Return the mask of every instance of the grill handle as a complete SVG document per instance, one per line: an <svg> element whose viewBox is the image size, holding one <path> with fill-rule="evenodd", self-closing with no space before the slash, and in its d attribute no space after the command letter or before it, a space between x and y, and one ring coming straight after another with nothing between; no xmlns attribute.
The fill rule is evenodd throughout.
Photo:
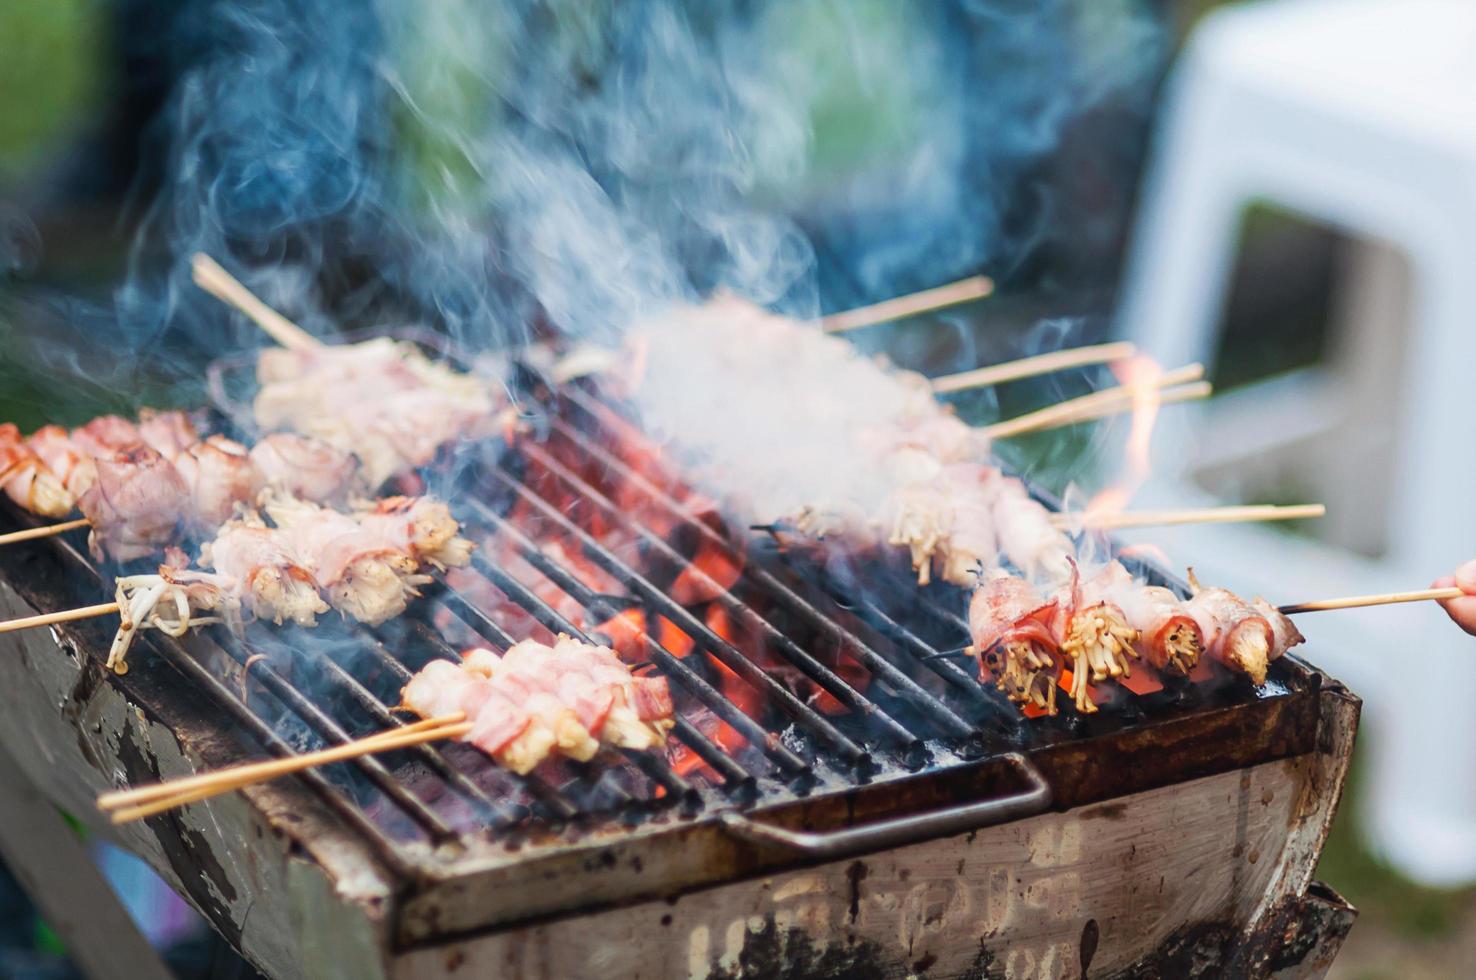
<svg viewBox="0 0 1476 980"><path fill-rule="evenodd" d="M889 849L936 837L962 833L1037 814L1048 808L1051 801L1050 787L1041 772L1021 753L1009 753L999 757L1016 771L1026 786L1023 790L1004 796L828 832L797 831L766 824L732 811L723 812L720 818L725 828L734 835L749 842L783 846L811 858L828 859L859 853Z"/></svg>

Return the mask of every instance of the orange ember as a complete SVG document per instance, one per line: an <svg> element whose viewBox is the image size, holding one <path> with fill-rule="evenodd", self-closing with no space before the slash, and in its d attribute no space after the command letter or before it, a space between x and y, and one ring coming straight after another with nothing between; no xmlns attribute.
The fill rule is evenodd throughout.
<svg viewBox="0 0 1476 980"><path fill-rule="evenodd" d="M684 607L712 601L735 585L742 573L742 562L726 548L707 538L699 547L689 566L682 569L673 582L670 591L671 596Z"/></svg>

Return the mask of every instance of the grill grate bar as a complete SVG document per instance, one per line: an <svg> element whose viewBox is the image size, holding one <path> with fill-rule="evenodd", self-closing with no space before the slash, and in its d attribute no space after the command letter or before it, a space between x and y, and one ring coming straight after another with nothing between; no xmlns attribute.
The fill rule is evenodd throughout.
<svg viewBox="0 0 1476 980"><path fill-rule="evenodd" d="M321 737L334 744L350 741L355 737L281 675L266 659L252 660L253 651L241 644L230 642L224 647L232 658L242 664L247 674L254 677L278 700L301 719ZM375 756L365 755L351 760L377 788L398 805L436 839L453 840L459 835L445 820L422 800L410 792Z"/></svg>
<svg viewBox="0 0 1476 980"><path fill-rule="evenodd" d="M684 717L676 713L673 733L713 769L723 776L725 786L734 791L746 791L752 788L757 774L748 771ZM539 553L529 561L552 581L583 606L589 615L605 621L619 612L608 601L594 594L546 556ZM542 608L525 610L540 617L541 624L552 631L564 632L584 642L595 642L594 638L517 582L518 589L531 597L531 602ZM478 555L473 561L480 571L482 565L495 568ZM631 753L637 761L649 759L645 753ZM510 635L489 620L491 626L504 637ZM648 646L659 649L655 640L648 637ZM765 740L768 734L755 726ZM463 604L471 605L463 598Z"/></svg>
<svg viewBox="0 0 1476 980"><path fill-rule="evenodd" d="M579 542L593 561L647 601L720 661L755 688L764 692L785 714L822 739L855 765L868 765L868 753L776 680L649 581L605 549L590 535L515 477L494 466L484 470L490 477L506 486ZM480 515L493 514L489 508L475 501L471 504Z"/></svg>
<svg viewBox="0 0 1476 980"><path fill-rule="evenodd" d="M766 755L791 776L809 775L810 767L803 759L769 735L767 731L714 688L681 659L673 654L648 634L646 638L647 647L653 659L666 674L700 700L720 718L739 732L751 745L762 746ZM494 528L518 549L520 556L570 595L577 596L584 587L575 577L543 554L532 540L513 524L479 501L471 499L465 502L479 520ZM474 564L480 569L487 566L512 585L517 593L527 597L527 605L512 592L507 593L527 609L551 630L567 632L588 641L587 633L565 619L533 593L478 556L474 556ZM705 742L705 736L692 729L692 733ZM586 607L595 617L603 613ZM723 754L714 746L712 752Z"/></svg>
<svg viewBox="0 0 1476 980"><path fill-rule="evenodd" d="M483 610L452 588L443 579L438 579L422 589L423 596L431 605L440 607L457 619L470 630L501 649L508 649L517 641Z"/></svg>
<svg viewBox="0 0 1476 980"><path fill-rule="evenodd" d="M968 738L975 734L975 727L954 712L841 624L818 609L778 578L752 561L743 562L745 576L777 598L791 611L855 652L858 661L902 693L914 707L927 714L935 724L955 737ZM551 423L553 430L608 467L619 473L622 480L630 480L650 497L736 561L743 559L725 539L669 494L565 422L555 418ZM940 661L931 647L917 638L923 654L920 658L925 665L953 681L946 668L934 667ZM570 398L579 403L584 395L576 391ZM980 687L975 683L964 687L975 694ZM581 402L588 415L594 413Z"/></svg>
<svg viewBox="0 0 1476 980"><path fill-rule="evenodd" d="M596 505L620 526L635 533L654 550L687 571L692 570L718 593L715 601L743 624L759 632L809 677L850 709L864 715L909 752L919 747L919 738L832 670L820 662L747 604L719 585L704 572L686 560L660 536L639 521L631 518L605 496L539 447L530 445L522 448L524 455L559 478L562 483ZM875 656L875 662L888 668L891 674L881 674L889 681L911 685L922 698L932 701L930 697L886 661ZM848 636L847 647L856 650L856 658L870 667L871 663L861 652L863 646L858 639ZM954 734L967 734L973 730L961 719L955 719L960 727ZM933 702L940 711L952 715L941 703ZM714 534L726 553L738 559Z"/></svg>
<svg viewBox="0 0 1476 980"><path fill-rule="evenodd" d="M858 597L823 569L818 569L812 574L819 587L836 601L852 606L880 633L907 648L916 657L946 681L963 692L994 705L997 701L990 697L975 673L965 670L943 656L935 646L904 625L873 600ZM969 635L965 621L931 598L919 596L919 600L931 616L952 627L957 625L964 639Z"/></svg>

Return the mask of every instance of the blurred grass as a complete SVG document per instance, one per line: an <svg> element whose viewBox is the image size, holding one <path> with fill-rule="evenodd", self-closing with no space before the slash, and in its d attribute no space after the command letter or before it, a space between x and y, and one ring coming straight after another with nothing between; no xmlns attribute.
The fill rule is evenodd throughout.
<svg viewBox="0 0 1476 980"><path fill-rule="evenodd" d="M1382 862L1362 844L1361 816L1356 805L1364 779L1366 750L1359 751L1352 767L1342 806L1336 817L1318 869L1318 876L1360 909L1362 918L1375 920L1396 935L1406 940L1429 941L1446 939L1467 924L1476 905L1476 889L1441 889L1419 886Z"/></svg>
<svg viewBox="0 0 1476 980"><path fill-rule="evenodd" d="M1318 867L1318 877L1338 891L1359 910L1359 917L1329 975L1330 980L1435 980L1476 975L1476 889L1444 889L1419 886L1383 862L1364 845L1361 814L1357 805L1367 769L1367 749L1357 750L1345 792Z"/></svg>
<svg viewBox="0 0 1476 980"><path fill-rule="evenodd" d="M108 6L95 0L10 0L0 4L0 179L13 178L34 167L39 159L56 146L70 129L78 125L98 99L102 74L107 63L104 53L104 15Z"/></svg>

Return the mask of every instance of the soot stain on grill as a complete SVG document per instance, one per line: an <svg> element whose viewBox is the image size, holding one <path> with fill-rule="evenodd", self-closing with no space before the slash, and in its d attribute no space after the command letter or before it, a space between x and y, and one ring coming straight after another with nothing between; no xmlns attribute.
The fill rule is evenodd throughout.
<svg viewBox="0 0 1476 980"><path fill-rule="evenodd" d="M1128 808L1126 804L1119 803L1103 805L1087 809L1081 813L1080 818L1085 821L1090 820L1107 820L1111 821L1120 820L1127 816Z"/></svg>
<svg viewBox="0 0 1476 980"><path fill-rule="evenodd" d="M872 941L833 943L820 946L804 931L796 928L780 930L771 915L765 918L760 930L747 932L737 963L730 969L717 969L708 975L713 980L736 980L740 978L761 977L767 980L817 980L824 978L851 980L884 980L907 973L907 964L887 954L881 945Z"/></svg>
<svg viewBox="0 0 1476 980"><path fill-rule="evenodd" d="M847 868L846 875L849 885L850 902L849 907L849 921L854 924L858 920L861 895L861 886L868 874L868 869L863 861L855 861Z"/></svg>
<svg viewBox="0 0 1476 980"><path fill-rule="evenodd" d="M1212 922L1184 926L1169 935L1159 947L1133 964L1111 975L1107 980L1180 980L1184 978L1215 977L1229 975L1230 953L1241 933L1228 923Z"/></svg>
<svg viewBox="0 0 1476 980"><path fill-rule="evenodd" d="M145 823L152 829L166 859L184 889L216 929L238 950L241 943L241 929L234 921L228 904L237 898L237 893L224 869L215 857L206 838L199 832L187 829L176 810L146 818ZM127 727L120 732L118 755L133 782L140 782L139 776L146 774L153 782L162 778L156 761L146 755L134 741ZM214 890L207 886L207 882L214 884Z"/></svg>
<svg viewBox="0 0 1476 980"><path fill-rule="evenodd" d="M1005 971L999 966L997 956L987 945L985 940L981 938L979 942L979 951L975 957L969 969L964 975L969 980L1002 980L1006 975Z"/></svg>
<svg viewBox="0 0 1476 980"><path fill-rule="evenodd" d="M1100 931L1097 921L1095 918L1088 920L1083 928L1079 946L1082 976L1085 977L1088 969L1098 947L1100 939Z"/></svg>
<svg viewBox="0 0 1476 980"><path fill-rule="evenodd" d="M100 771L106 770L106 764L98 755L91 741L86 737L81 720L87 706L104 680L105 668L90 659L82 659L78 676L69 693L62 713L73 723L76 732L78 748L85 760Z"/></svg>

